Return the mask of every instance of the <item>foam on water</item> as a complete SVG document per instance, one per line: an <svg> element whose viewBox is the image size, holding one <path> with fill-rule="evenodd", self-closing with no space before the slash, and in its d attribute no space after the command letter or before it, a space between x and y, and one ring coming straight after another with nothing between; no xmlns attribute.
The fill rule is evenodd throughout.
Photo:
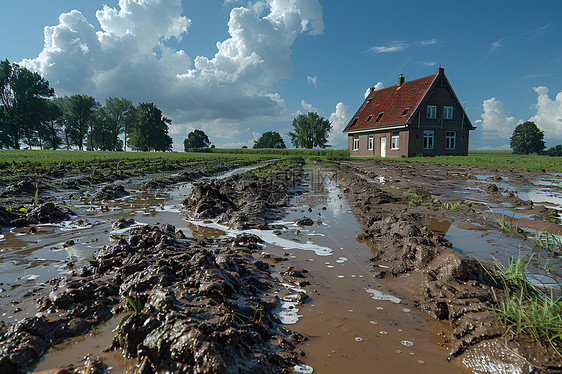
<svg viewBox="0 0 562 374"><path fill-rule="evenodd" d="M400 303L401 299L391 295L385 294L382 292L377 290L371 289L366 289L366 292L370 293L372 298L375 300L388 301L390 301L396 304Z"/></svg>
<svg viewBox="0 0 562 374"><path fill-rule="evenodd" d="M260 237L261 239L270 244L276 245L286 250L295 249L307 251L312 251L319 256L327 256L332 255L333 251L331 248L315 244L310 241L302 243L280 237L273 233L274 230L259 230L257 229L241 230L234 229L214 222L212 223L208 223L196 220L189 220L189 222L195 225L212 228L224 231L230 236L235 236L244 233L249 233Z"/></svg>

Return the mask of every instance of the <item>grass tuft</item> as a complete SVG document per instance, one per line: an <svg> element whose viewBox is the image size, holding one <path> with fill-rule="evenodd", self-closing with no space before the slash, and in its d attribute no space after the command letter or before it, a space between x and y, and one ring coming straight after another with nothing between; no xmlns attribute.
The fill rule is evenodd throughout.
<svg viewBox="0 0 562 374"><path fill-rule="evenodd" d="M548 293L533 286L526 277L527 269L531 259L525 263L521 258L510 258L507 268L497 261L494 262L496 275L500 280L504 288L505 298L498 300L492 309L499 321L503 323L506 328L506 332L523 333L527 334L542 344L549 344L560 354L562 346L562 298L555 298L553 290Z"/></svg>

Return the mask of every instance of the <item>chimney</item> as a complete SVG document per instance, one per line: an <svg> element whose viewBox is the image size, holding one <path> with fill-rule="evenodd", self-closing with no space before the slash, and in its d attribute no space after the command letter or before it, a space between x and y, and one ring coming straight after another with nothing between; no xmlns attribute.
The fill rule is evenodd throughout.
<svg viewBox="0 0 562 374"><path fill-rule="evenodd" d="M404 83L405 79L403 74L399 74L398 81L398 87L399 87Z"/></svg>
<svg viewBox="0 0 562 374"><path fill-rule="evenodd" d="M440 67L437 69L438 74L444 74L444 68Z"/></svg>

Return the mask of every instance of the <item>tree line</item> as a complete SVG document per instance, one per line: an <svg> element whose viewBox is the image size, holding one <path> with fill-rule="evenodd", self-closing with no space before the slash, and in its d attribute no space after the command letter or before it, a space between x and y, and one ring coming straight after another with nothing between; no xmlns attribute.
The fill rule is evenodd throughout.
<svg viewBox="0 0 562 374"><path fill-rule="evenodd" d="M144 102L136 106L130 100L123 98L108 98L102 106L94 97L82 94L60 97L55 97L54 89L49 86L49 82L40 75L5 59L0 62L0 148L10 148L19 149L22 145L44 149L70 149L76 147L80 150L96 150L119 151L128 148L140 151L172 151L172 138L167 134L171 120L163 116L162 111L152 103Z"/></svg>
<svg viewBox="0 0 562 374"><path fill-rule="evenodd" d="M329 132L332 127L330 122L317 114L316 112L310 112L305 115L301 114L294 118L292 123L293 131L288 133L291 139L291 143L297 148L304 148L311 149L315 147L324 148L331 147L328 144L328 138ZM207 135L201 130L197 129L189 133L187 138L184 141L184 151L201 151L206 149L212 145ZM259 139L254 141L253 149L266 148L275 148L282 149L286 148L285 142L279 132L273 131L267 131L261 135ZM247 148L246 145L241 148Z"/></svg>

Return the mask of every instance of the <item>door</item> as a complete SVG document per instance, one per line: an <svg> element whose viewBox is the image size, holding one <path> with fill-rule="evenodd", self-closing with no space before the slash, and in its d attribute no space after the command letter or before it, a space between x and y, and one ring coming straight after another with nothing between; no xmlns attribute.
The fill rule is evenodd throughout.
<svg viewBox="0 0 562 374"><path fill-rule="evenodd" d="M381 157L386 157L386 137L381 137L380 149L380 153Z"/></svg>

